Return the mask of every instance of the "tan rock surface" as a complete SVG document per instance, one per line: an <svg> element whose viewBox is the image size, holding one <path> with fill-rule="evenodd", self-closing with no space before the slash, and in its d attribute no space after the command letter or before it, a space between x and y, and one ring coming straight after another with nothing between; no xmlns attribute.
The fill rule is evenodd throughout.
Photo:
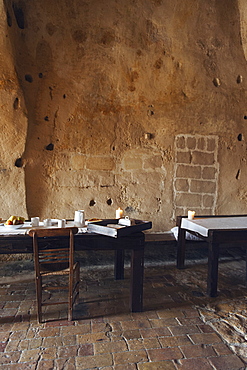
<svg viewBox="0 0 247 370"><path fill-rule="evenodd" d="M114 1L101 2L92 0L84 1L75 0L54 2L37 0L16 1L6 0L0 7L1 20L0 25L0 97L1 107L0 116L2 128L0 135L1 217L6 218L13 213L29 216L72 218L75 209L85 209L86 217L114 217L116 208L121 207L131 217L152 219L155 231L166 230L173 226L175 215L195 206L197 213L246 213L246 117L246 65L247 45L246 4L245 0L233 1L192 0ZM188 166L195 170L194 162L201 163L199 180L204 180L204 166L209 165L214 184L206 184L207 190L197 184L192 195L183 187L176 188L176 169L182 157L176 150L176 139L184 135L190 140L182 150ZM217 146L204 148L199 143L210 142L212 136ZM198 135L198 148L193 148L193 135ZM186 175L189 183L192 177Z"/></svg>

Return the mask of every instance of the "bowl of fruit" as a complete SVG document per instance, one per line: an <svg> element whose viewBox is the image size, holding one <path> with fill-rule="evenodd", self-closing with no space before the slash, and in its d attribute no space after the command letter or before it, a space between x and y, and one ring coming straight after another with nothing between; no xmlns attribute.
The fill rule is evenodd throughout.
<svg viewBox="0 0 247 370"><path fill-rule="evenodd" d="M7 221L4 224L5 227L8 228L13 229L20 228L24 223L25 219L24 217L16 216L13 216L9 217Z"/></svg>

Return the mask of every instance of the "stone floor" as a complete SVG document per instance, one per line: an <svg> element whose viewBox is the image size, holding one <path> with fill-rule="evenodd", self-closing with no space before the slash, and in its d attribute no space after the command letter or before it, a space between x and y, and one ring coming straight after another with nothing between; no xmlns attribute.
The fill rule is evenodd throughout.
<svg viewBox="0 0 247 370"><path fill-rule="evenodd" d="M148 245L145 256L144 301L144 310L140 313L130 313L128 308L129 302L129 257L126 256L126 272L124 281L115 281L113 276L112 255L108 255L105 259L99 254L93 256L81 255L81 274L80 301L75 311L75 321L67 322L65 308L60 306L54 307L50 306L45 316L50 321L38 325L36 320L35 295L32 261L9 261L0 263L0 369L70 370L75 369L133 370L180 369L217 369L228 370L247 369L247 324L247 292L245 286L245 252L241 248L225 250L221 257L219 273L219 294L217 298L206 297L206 247L192 247L187 256L189 259L186 270L177 270L175 266L175 247L160 245ZM49 292L46 297L50 299Z"/></svg>

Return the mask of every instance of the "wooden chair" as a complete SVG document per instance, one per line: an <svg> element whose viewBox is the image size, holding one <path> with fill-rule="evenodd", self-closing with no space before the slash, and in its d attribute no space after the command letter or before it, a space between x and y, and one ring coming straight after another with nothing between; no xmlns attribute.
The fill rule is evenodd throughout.
<svg viewBox="0 0 247 370"><path fill-rule="evenodd" d="M33 239L34 262L35 266L36 286L37 310L37 319L40 324L42 321L42 307L45 306L68 303L68 320L71 321L73 314L73 305L79 297L80 266L78 262L74 262L74 234L78 233L78 228L74 227L68 227L66 228L48 228L30 229L29 234ZM43 299L42 294L44 290L57 290L65 289L68 290L68 297L66 301L47 302ZM61 277L67 274L67 284L57 285L53 286L51 276ZM48 288L45 283L47 280Z"/></svg>

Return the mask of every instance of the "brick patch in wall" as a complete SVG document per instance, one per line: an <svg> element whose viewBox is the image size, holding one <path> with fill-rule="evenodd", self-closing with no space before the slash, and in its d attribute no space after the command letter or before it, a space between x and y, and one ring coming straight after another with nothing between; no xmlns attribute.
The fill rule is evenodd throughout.
<svg viewBox="0 0 247 370"><path fill-rule="evenodd" d="M218 190L218 174L219 170L218 157L218 136L208 135L209 136L193 135L181 135L183 134L175 136L175 161L174 172L173 191L174 197L173 201L174 205L174 217L182 214L186 214L189 208L195 210L197 214L214 214L216 205Z"/></svg>

